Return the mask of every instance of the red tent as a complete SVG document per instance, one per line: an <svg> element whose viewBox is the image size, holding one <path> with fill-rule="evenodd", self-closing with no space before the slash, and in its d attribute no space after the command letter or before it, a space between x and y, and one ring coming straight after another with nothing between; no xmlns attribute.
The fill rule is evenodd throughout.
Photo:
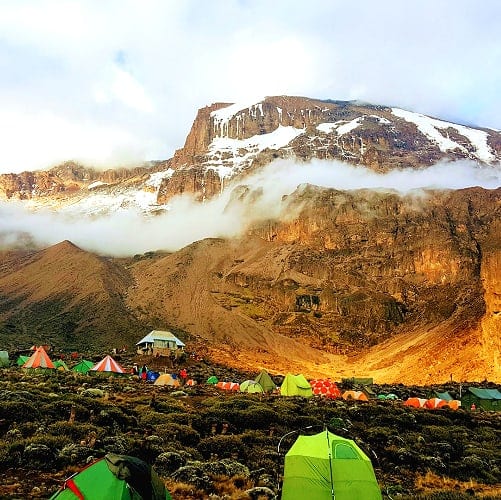
<svg viewBox="0 0 501 500"><path fill-rule="evenodd" d="M22 368L47 368L54 369L55 367L42 345L35 350L35 351L22 366Z"/></svg>
<svg viewBox="0 0 501 500"><path fill-rule="evenodd" d="M233 382L221 382L223 381L216 383L216 387L220 388L221 389L232 391L238 391L240 387L239 383Z"/></svg>
<svg viewBox="0 0 501 500"><path fill-rule="evenodd" d="M427 400L423 398L413 397L409 397L403 404L406 406L410 406L416 408L422 408L426 402Z"/></svg>
<svg viewBox="0 0 501 500"><path fill-rule="evenodd" d="M90 370L91 371L104 372L117 373L121 374L126 373L124 369L108 354L104 359L94 365Z"/></svg>
<svg viewBox="0 0 501 500"><path fill-rule="evenodd" d="M315 379L310 381L310 386L311 384L313 394L323 396L334 399L341 396L341 393L336 383L329 379Z"/></svg>

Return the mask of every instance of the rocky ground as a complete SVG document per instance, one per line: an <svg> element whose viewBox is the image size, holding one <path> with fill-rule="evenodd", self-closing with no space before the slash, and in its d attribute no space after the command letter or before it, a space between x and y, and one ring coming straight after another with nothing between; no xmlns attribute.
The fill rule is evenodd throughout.
<svg viewBox="0 0 501 500"><path fill-rule="evenodd" d="M65 479L91 460L110 452L136 456L152 464L166 483L174 499L229 499L279 498L279 482L285 454L294 441L294 433L282 441L279 453L276 448L281 437L291 431L316 433L326 426L335 433L354 439L371 457L381 489L387 498L458 499L476 497L487 499L501 498L501 453L498 445L501 433L501 414L492 412L408 409L401 401L409 396L430 396L436 388L458 392L458 385L409 387L404 385L374 386L376 394L394 392L400 397L397 401L371 400L365 403L315 397L310 399L228 393L203 383L211 373L223 380L240 382L258 373L236 371L204 360L189 360L185 365L190 375L202 383L192 388L175 389L155 386L128 375L119 377L83 376L68 372L28 372L16 367L2 369L0 383L0 498L48 498ZM156 370L172 369L165 360L152 358L149 362ZM135 358L122 358L121 362L128 367Z"/></svg>

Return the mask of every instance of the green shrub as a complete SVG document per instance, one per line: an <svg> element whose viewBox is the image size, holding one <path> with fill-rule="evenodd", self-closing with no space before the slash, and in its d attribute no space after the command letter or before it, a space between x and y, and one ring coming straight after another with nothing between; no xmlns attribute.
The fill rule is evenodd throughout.
<svg viewBox="0 0 501 500"><path fill-rule="evenodd" d="M8 422L16 422L16 423L33 421L40 418L40 412L36 406L32 403L24 401L15 402L9 401L4 402L0 402L0 420L5 420Z"/></svg>
<svg viewBox="0 0 501 500"><path fill-rule="evenodd" d="M232 457L233 454L238 454L239 458L244 453L245 447L240 437L233 435L217 435L200 440L198 447L199 450L206 459L211 458L211 455L215 454L220 458L225 458Z"/></svg>
<svg viewBox="0 0 501 500"><path fill-rule="evenodd" d="M88 436L90 432L94 432L99 433L99 428L91 424L83 423L78 423L76 422L72 423L65 421L60 421L49 425L48 430L49 433L54 435L61 436L65 436L75 441L80 441L84 439Z"/></svg>
<svg viewBox="0 0 501 500"><path fill-rule="evenodd" d="M200 434L190 426L173 423L169 423L164 425L159 425L156 430L157 435L163 438L167 442L176 441L186 446L196 446L200 440Z"/></svg>

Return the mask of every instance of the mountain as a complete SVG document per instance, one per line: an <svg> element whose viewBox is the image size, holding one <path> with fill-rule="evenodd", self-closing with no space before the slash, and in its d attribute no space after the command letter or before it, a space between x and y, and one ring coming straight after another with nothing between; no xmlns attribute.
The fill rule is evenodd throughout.
<svg viewBox="0 0 501 500"><path fill-rule="evenodd" d="M501 344L501 188L423 189L403 193L387 189L354 189L347 191L302 183L275 202L275 206L260 217L245 217L260 208L268 193L249 182L250 174L278 159L294 161L307 170L314 160L335 160L381 172L418 171L443 160L453 177L457 160L472 160L478 168L498 173L501 156L501 134L493 130L467 127L389 107L281 96L246 105L214 104L199 111L184 146L170 159L127 170L100 172L69 162L45 172L20 174L17 185L12 174L0 177L0 196L21 201L34 210L45 206L82 220L126 209L140 210L150 215L168 209L173 197L184 193L201 202L232 189L223 212L240 214L248 222L235 238L206 238L173 252L153 251L122 258L94 254L67 241L42 249L3 246L0 261L0 334L6 344L52 342L73 349L107 349L114 345L133 344L152 328L172 328L194 348L208 351L215 360L247 368L265 367L273 371L335 376L373 375L378 382L428 383L449 380L501 380L500 348ZM339 168L340 163L330 162L328 168ZM188 224L177 230L189 233Z"/></svg>
<svg viewBox="0 0 501 500"><path fill-rule="evenodd" d="M377 172L386 172L397 169L422 169L441 161L473 160L479 167L497 165L501 160L501 133L492 129L467 127L401 109L352 101L325 101L299 97L277 96L264 98L261 102L239 104L216 103L199 110L184 145L171 159L149 163L132 168L116 168L102 172L70 162L42 171L0 175L0 200L29 200L32 208L43 206L73 214L100 214L131 208L146 212L155 212L168 208L169 201L176 195L189 194L201 201L219 195L232 180L244 180L247 174L280 158L298 161L306 167L311 159L337 160L353 165L364 166Z"/></svg>

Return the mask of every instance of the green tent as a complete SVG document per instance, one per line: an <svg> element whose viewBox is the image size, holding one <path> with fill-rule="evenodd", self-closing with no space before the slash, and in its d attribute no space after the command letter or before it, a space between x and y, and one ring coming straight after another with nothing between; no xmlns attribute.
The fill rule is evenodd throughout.
<svg viewBox="0 0 501 500"><path fill-rule="evenodd" d="M105 457L88 466L78 473L67 479L59 490L49 500L73 500L77 499L108 500L171 500L171 496L166 489L164 484L153 469L146 463L134 457L108 453Z"/></svg>
<svg viewBox="0 0 501 500"><path fill-rule="evenodd" d="M10 363L9 360L9 356L7 351L0 351L0 367L8 367Z"/></svg>
<svg viewBox="0 0 501 500"><path fill-rule="evenodd" d="M270 392L274 391L277 387L275 383L271 377L266 370L263 369L254 380L255 380L255 382L259 383L263 389L264 392Z"/></svg>
<svg viewBox="0 0 501 500"><path fill-rule="evenodd" d="M264 391L261 385L257 382L253 380L246 380L240 384L240 392L253 393L263 393Z"/></svg>
<svg viewBox="0 0 501 500"><path fill-rule="evenodd" d="M312 500L381 500L382 496L374 472L370 459L353 441L336 435L326 430L318 434L310 436L299 436L285 456L284 476L281 500L295 500L299 498Z"/></svg>
<svg viewBox="0 0 501 500"><path fill-rule="evenodd" d="M209 377L206 382L208 384L214 385L218 383L218 378L214 375L213 375Z"/></svg>
<svg viewBox="0 0 501 500"><path fill-rule="evenodd" d="M446 401L451 401L455 399L446 391L447 392L445 392L434 391L437 398L442 399Z"/></svg>
<svg viewBox="0 0 501 500"><path fill-rule="evenodd" d="M53 362L53 363L56 369L57 369L61 371L68 371L69 369L67 365L64 361L60 359Z"/></svg>
<svg viewBox="0 0 501 500"><path fill-rule="evenodd" d="M93 361L81 360L77 365L73 366L71 370L78 373L82 373L84 374L88 372L94 365Z"/></svg>
<svg viewBox="0 0 501 500"><path fill-rule="evenodd" d="M29 358L30 357L25 355L21 355L17 358L16 363L19 366L23 366Z"/></svg>
<svg viewBox="0 0 501 500"><path fill-rule="evenodd" d="M293 375L288 373L285 377L283 382L280 388L280 393L284 396L295 396L310 397L313 395L311 385L302 374L297 375Z"/></svg>

